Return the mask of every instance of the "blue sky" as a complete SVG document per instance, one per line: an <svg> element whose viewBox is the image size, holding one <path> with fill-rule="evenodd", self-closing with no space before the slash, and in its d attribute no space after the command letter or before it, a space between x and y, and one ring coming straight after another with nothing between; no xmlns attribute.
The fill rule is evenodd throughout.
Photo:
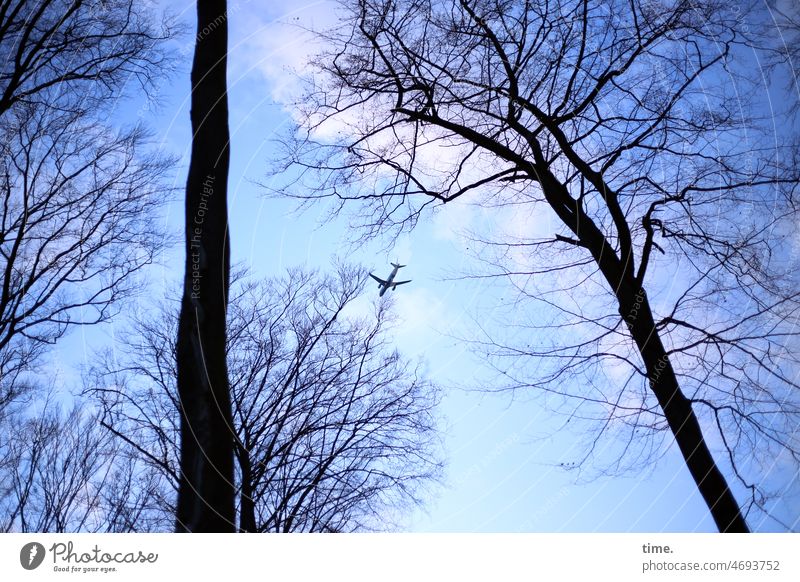
<svg viewBox="0 0 800 582"><path fill-rule="evenodd" d="M277 2L264 4L253 1L231 0L230 6L229 101L231 110L232 156L229 196L233 261L247 264L255 274L269 276L300 263L325 268L333 255L346 255L382 276L388 273L390 260L409 264L400 275L414 280L391 295L401 319L394 338L406 355L426 361L430 376L447 388L443 406L448 460L447 483L437 498L410 519L411 531L571 531L717 531L680 457L668 439L657 464L632 475L593 478L592 471L564 470L585 451L581 434L559 429L565 418L555 416L529 395L495 396L460 390L486 376L479 357L455 337L472 328L474 317L503 296L503 290L478 282L453 281L449 277L472 267L458 229L491 220L480 211L461 204L426 218L413 233L394 241L376 240L357 248L349 246L347 217L324 223L325 209L317 206L297 216L291 202L266 198L259 182L267 181L268 159L274 155L274 137L292 125L291 102L297 86L291 68L300 68L315 45L295 26L322 27L334 21L330 3ZM177 74L164 81L150 101L138 98L120 105L120 118L139 118L153 128L163 148L182 157L174 173L176 189L183 188L190 142L189 113L189 72L193 32L175 45L186 56ZM61 344L54 358L65 361L88 357L93 347L113 339L113 327L102 332L81 329ZM180 251L178 247L148 276L156 297L179 280ZM182 206L180 191L164 219L171 232L181 232ZM165 4L193 26L194 3L169 1ZM361 301L377 301L377 290L368 286ZM797 516L798 506L784 510Z"/></svg>

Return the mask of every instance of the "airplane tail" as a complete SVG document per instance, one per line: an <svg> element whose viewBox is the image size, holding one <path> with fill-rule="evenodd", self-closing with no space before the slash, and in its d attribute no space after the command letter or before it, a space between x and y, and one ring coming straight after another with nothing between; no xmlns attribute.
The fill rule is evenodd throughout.
<svg viewBox="0 0 800 582"><path fill-rule="evenodd" d="M402 268L406 266L407 265L402 265L393 263L389 263L394 267L400 269L398 268Z"/></svg>

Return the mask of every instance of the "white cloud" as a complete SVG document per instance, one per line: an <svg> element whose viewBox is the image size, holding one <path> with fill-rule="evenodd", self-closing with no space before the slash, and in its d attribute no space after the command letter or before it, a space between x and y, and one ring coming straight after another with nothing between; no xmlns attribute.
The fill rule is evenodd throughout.
<svg viewBox="0 0 800 582"><path fill-rule="evenodd" d="M449 321L447 315L448 305L428 288L419 286L406 289L398 287L394 298L398 320L398 326L396 338L402 350L410 355L424 356L442 340L441 331L445 331L449 326Z"/></svg>
<svg viewBox="0 0 800 582"><path fill-rule="evenodd" d="M236 3L230 11L236 27L243 31L236 36L240 39L231 49L231 76L255 71L266 81L273 100L287 106L297 100L300 94L300 83L297 75L307 70L310 58L322 48L323 44L312 31L327 29L336 22L334 3L322 1L299 5L291 2L279 2L270 6L271 16L264 17L264 6L256 3L236 11Z"/></svg>

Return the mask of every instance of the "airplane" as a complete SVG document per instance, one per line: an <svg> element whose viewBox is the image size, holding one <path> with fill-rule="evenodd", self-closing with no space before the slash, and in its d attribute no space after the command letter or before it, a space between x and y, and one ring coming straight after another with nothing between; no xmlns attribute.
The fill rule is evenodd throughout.
<svg viewBox="0 0 800 582"><path fill-rule="evenodd" d="M386 280L383 280L371 273L368 274L379 283L380 292L379 295L381 298L390 287L393 290L399 285L411 282L410 280L394 282L394 279L399 269L407 266L393 263L389 263L394 267L392 271Z"/></svg>

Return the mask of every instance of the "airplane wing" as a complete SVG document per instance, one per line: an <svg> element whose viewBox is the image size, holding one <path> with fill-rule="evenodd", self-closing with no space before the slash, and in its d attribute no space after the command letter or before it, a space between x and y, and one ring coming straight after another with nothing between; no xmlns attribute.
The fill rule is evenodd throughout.
<svg viewBox="0 0 800 582"><path fill-rule="evenodd" d="M371 273L369 273L370 277L371 277L375 280L382 285L387 285L387 282L379 278Z"/></svg>
<svg viewBox="0 0 800 582"><path fill-rule="evenodd" d="M392 283L393 286L395 286L411 282L411 280L407 280L405 281L401 281Z"/></svg>

